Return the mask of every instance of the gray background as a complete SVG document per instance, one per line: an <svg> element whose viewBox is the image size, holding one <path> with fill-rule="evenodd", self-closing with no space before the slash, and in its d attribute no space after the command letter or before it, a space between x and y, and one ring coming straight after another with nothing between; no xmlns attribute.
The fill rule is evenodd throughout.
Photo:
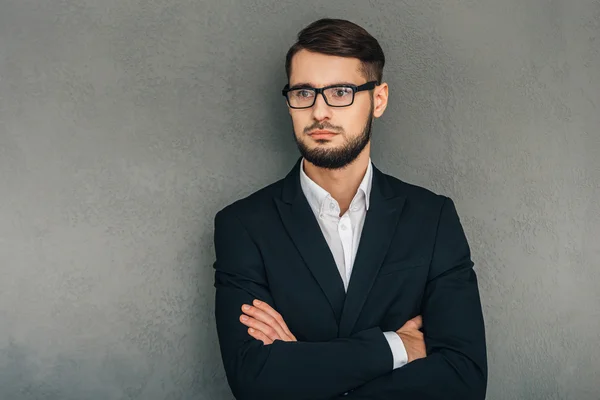
<svg viewBox="0 0 600 400"><path fill-rule="evenodd" d="M587 0L437 0L385 1L179 0L0 0L0 399L231 399L218 352L213 315L213 216L221 207L285 175L298 155L291 134L291 126L280 91L285 82L284 55L299 29L321 16L345 17L361 24L380 40L389 61L383 76L391 86L389 110L374 126L373 160L383 171L454 198L470 242L479 277L488 335L489 375L488 399L599 399L600 385L600 2Z"/></svg>

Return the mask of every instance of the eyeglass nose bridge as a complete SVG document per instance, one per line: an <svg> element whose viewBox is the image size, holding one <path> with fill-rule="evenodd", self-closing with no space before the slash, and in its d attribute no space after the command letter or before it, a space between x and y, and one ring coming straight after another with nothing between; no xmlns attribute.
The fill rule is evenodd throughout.
<svg viewBox="0 0 600 400"><path fill-rule="evenodd" d="M321 94L327 106L331 106L328 101L327 97L325 94L325 90L328 88L314 88L315 94L313 101L313 102L309 108L314 106L316 103L318 95Z"/></svg>

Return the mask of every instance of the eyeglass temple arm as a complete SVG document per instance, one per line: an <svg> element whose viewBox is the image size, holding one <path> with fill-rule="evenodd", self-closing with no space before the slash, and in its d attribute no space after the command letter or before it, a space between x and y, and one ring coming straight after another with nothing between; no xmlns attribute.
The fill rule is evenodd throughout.
<svg viewBox="0 0 600 400"><path fill-rule="evenodd" d="M364 84L357 87L356 86L356 91L360 91L373 89L376 86L377 82L378 81L371 81Z"/></svg>

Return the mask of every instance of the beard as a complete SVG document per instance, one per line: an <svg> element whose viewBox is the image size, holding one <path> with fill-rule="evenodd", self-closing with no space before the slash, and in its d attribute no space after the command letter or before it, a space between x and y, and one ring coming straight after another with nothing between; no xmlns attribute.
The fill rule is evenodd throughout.
<svg viewBox="0 0 600 400"><path fill-rule="evenodd" d="M371 103L371 110L367 121L360 135L347 140L341 147L335 148L309 148L305 142L299 140L294 132L294 138L298 148L302 156L311 163L320 168L331 169L341 169L353 162L359 155L370 141L373 118L373 103ZM316 125L314 129L326 129L330 127L322 125ZM325 140L317 140L318 144L328 142Z"/></svg>

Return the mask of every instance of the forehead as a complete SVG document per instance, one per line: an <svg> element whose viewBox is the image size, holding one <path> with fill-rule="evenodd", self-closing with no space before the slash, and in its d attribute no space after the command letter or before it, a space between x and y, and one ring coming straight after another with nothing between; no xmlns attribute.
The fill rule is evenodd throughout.
<svg viewBox="0 0 600 400"><path fill-rule="evenodd" d="M303 49L293 56L291 64L290 81L290 86L306 83L316 87L320 87L342 82L349 83L360 84L364 83L365 79L361 73L361 61L356 58L351 58L334 56L311 52L307 50Z"/></svg>

